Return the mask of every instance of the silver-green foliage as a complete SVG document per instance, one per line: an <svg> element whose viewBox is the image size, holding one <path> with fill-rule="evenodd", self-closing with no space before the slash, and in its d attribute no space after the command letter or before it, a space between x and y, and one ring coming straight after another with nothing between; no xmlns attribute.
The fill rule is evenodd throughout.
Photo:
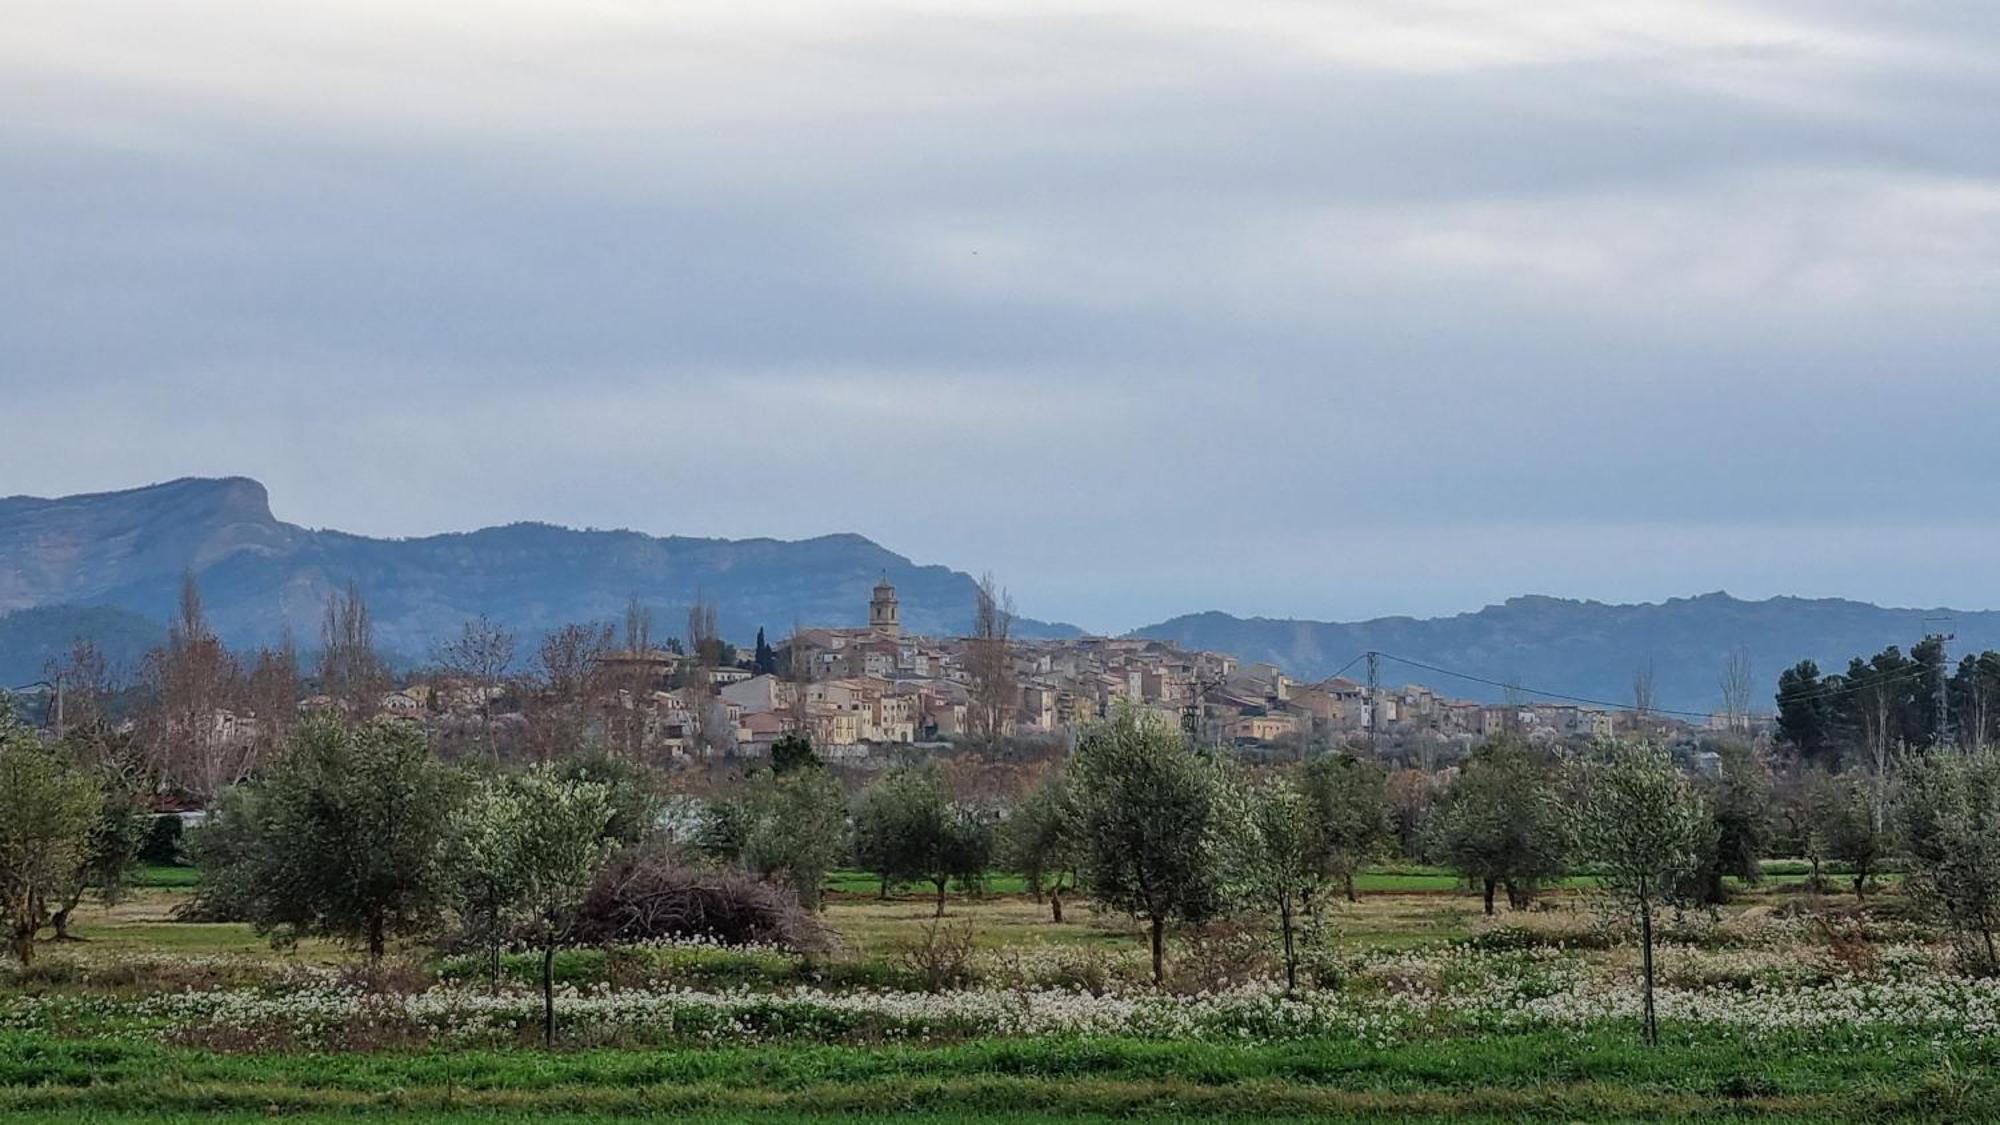
<svg viewBox="0 0 2000 1125"><path fill-rule="evenodd" d="M35 733L15 721L10 711L0 711L0 911L4 911L13 953L25 965L33 960L35 934L49 922L59 898L73 885L90 851L92 830L99 818L104 796L95 776L78 768L43 743Z"/></svg>
<svg viewBox="0 0 2000 1125"><path fill-rule="evenodd" d="M2000 927L2000 752L1981 750L1969 752L1941 751L1911 760L1903 771L1896 816L1909 864L1905 887L1951 930L1968 964L1982 973L2000 971L2000 954L1996 954L1995 930Z"/></svg>
<svg viewBox="0 0 2000 1125"><path fill-rule="evenodd" d="M1164 929L1171 923L1205 921L1223 910L1221 784L1218 768L1191 747L1181 732L1151 713L1126 708L1083 734L1072 762L1084 886L1096 901L1149 922L1155 983L1164 979Z"/></svg>
<svg viewBox="0 0 2000 1125"><path fill-rule="evenodd" d="M1677 891L1687 885L1712 845L1715 828L1704 802L1663 749L1647 745L1626 745L1610 749L1607 759L1588 768L1580 786L1582 799L1576 808L1578 838L1582 852L1600 873L1600 885L1612 903L1637 919L1641 927L1644 985L1644 1033L1648 1042L1658 1041L1654 1005L1653 920L1658 906L1673 901Z"/></svg>

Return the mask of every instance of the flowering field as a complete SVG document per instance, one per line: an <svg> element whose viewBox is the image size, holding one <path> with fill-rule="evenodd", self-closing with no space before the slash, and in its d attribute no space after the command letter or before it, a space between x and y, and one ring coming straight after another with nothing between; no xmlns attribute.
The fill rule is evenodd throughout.
<svg viewBox="0 0 2000 1125"><path fill-rule="evenodd" d="M1718 916L1675 920L1659 958L1664 1046L1637 1045L1637 954L1628 940L1580 904L1484 921L1456 895L1385 896L1342 909L1336 937L1310 949L1295 992L1279 984L1265 934L1211 935L1176 946L1172 988L1152 990L1140 941L1119 920L1073 921L1050 940L1031 901L1002 897L959 904L935 927L917 903L844 900L831 913L848 946L822 958L690 943L566 953L556 1003L562 1042L553 1053L539 1048L539 996L520 960L491 988L471 960L409 960L371 977L331 947L278 954L219 932L212 950L135 939L164 924L143 900L91 921L85 944L55 950L0 989L0 1110L73 1121L78 1114L398 1111L426 1120L461 1112L603 1119L668 1111L727 1120L787 1113L1020 1120L1094 1112L1114 1116L1625 1119L1716 1115L1841 1120L1853 1114L1954 1120L2000 1113L1991 1067L2000 1060L2000 982L1959 975L1948 951L1898 919L1893 903L1872 913L1842 908L1837 927L1774 892L1756 894ZM923 978L959 934L949 979Z"/></svg>

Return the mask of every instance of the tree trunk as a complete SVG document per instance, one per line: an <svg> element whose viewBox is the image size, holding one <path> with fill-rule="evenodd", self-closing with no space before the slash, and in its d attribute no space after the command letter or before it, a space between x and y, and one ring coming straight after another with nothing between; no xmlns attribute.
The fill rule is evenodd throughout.
<svg viewBox="0 0 2000 1125"><path fill-rule="evenodd" d="M543 1026L545 1047L552 1047L555 1030L555 1016L553 994L553 965L555 954L555 947L552 943L544 947L541 970L543 998Z"/></svg>
<svg viewBox="0 0 2000 1125"><path fill-rule="evenodd" d="M385 951L385 919L378 913L371 916L368 924L367 943L368 957L371 967L379 967Z"/></svg>
<svg viewBox="0 0 2000 1125"><path fill-rule="evenodd" d="M1643 1006L1644 1040L1650 1046L1657 1046L1658 1037L1654 995L1655 977L1652 914L1650 898L1645 883L1641 881L1641 909L1644 983Z"/></svg>
<svg viewBox="0 0 2000 1125"><path fill-rule="evenodd" d="M1155 914L1150 921L1150 937L1153 983L1156 988L1163 987L1164 980L1163 919Z"/></svg>
<svg viewBox="0 0 2000 1125"><path fill-rule="evenodd" d="M488 974L489 978L489 995L497 995L499 978L501 970L501 941L497 895L489 892L489 930L488 934L489 952Z"/></svg>
<svg viewBox="0 0 2000 1125"><path fill-rule="evenodd" d="M1289 897L1281 896L1279 904L1285 962L1288 996L1295 992L1297 987L1297 961L1295 949L1293 907Z"/></svg>
<svg viewBox="0 0 2000 1125"><path fill-rule="evenodd" d="M936 893L934 918L944 918L946 901L946 881L935 881Z"/></svg>
<svg viewBox="0 0 2000 1125"><path fill-rule="evenodd" d="M1354 871L1350 869L1343 872L1344 882L1344 892L1346 899L1349 903L1358 903L1358 897L1355 886Z"/></svg>
<svg viewBox="0 0 2000 1125"><path fill-rule="evenodd" d="M889 878L886 874L881 877L878 894L878 900L886 902L890 896L890 882Z"/></svg>
<svg viewBox="0 0 2000 1125"><path fill-rule="evenodd" d="M1490 916L1495 915L1495 894L1498 880L1491 878L1486 878L1483 884L1483 905L1485 915Z"/></svg>
<svg viewBox="0 0 2000 1125"><path fill-rule="evenodd" d="M1855 876L1853 883L1855 895L1858 901L1865 901L1865 887L1867 876L1864 870Z"/></svg>
<svg viewBox="0 0 2000 1125"><path fill-rule="evenodd" d="M35 949L34 938L37 927L16 923L13 929L11 945L16 958L23 968L31 966L34 959Z"/></svg>
<svg viewBox="0 0 2000 1125"><path fill-rule="evenodd" d="M1052 921L1057 924L1064 922L1063 910L1062 889L1060 881L1050 889L1048 898L1052 914Z"/></svg>

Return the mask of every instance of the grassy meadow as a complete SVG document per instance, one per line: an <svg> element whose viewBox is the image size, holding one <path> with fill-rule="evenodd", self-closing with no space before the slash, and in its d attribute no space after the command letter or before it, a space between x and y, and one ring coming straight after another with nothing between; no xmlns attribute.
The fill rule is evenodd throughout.
<svg viewBox="0 0 2000 1125"><path fill-rule="evenodd" d="M22 1121L354 1120L595 1122L665 1116L681 1121L1412 1120L1971 1120L2000 1116L2000 988L1959 976L1892 890L1869 899L1807 893L1796 865L1773 865L1774 875L1715 914L1669 920L1661 954L1663 1045L1646 1049L1636 1035L1637 950L1621 926L1595 909L1587 877L1546 894L1542 909L1488 918L1448 874L1414 867L1372 870L1357 881L1361 901L1332 903L1312 935L1298 995L1276 987L1273 935L1253 929L1218 930L1177 940L1166 994L1146 986L1144 936L1129 918L1099 916L1079 897L1060 926L1016 881L998 877L978 896L953 891L940 922L927 888L902 888L885 900L865 873L838 874L824 915L839 948L816 957L690 944L566 951L559 959L561 1042L550 1051L537 1040L533 958L510 955L496 990L475 958L401 949L380 975L362 973L352 951L315 942L280 951L245 926L174 921L194 882L187 869L146 869L120 903L80 910L74 943L47 944L34 968L0 971L0 1112Z"/></svg>

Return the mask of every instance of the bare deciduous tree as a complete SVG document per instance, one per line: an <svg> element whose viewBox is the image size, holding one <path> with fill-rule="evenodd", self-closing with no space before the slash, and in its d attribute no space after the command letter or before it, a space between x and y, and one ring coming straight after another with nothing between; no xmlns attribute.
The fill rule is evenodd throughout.
<svg viewBox="0 0 2000 1125"><path fill-rule="evenodd" d="M698 593L687 614L687 639L688 651L696 660L698 667L704 670L719 667L723 662L724 644L720 636L718 611L715 603Z"/></svg>
<svg viewBox="0 0 2000 1125"><path fill-rule="evenodd" d="M1018 701L1010 640L1014 611L1011 596L997 585L990 572L981 578L975 597L973 628L966 646L966 662L971 700L968 717L969 734L975 739L991 744L1005 737L1011 728Z"/></svg>
<svg viewBox="0 0 2000 1125"><path fill-rule="evenodd" d="M153 651L147 658L147 672L157 704L147 723L153 768L164 778L208 806L230 785L246 777L254 762L254 749L227 727L224 714L238 689L239 665L206 623L196 581L191 571L184 575L177 615L170 626L166 645Z"/></svg>
<svg viewBox="0 0 2000 1125"><path fill-rule="evenodd" d="M248 679L245 698L257 722L256 743L259 761L267 760L284 742L296 725L300 680L298 659L290 632L285 630L277 647L260 649Z"/></svg>
<svg viewBox="0 0 2000 1125"><path fill-rule="evenodd" d="M582 747L589 725L588 708L600 680L599 659L615 645L611 625L568 624L549 633L538 647L533 671L538 682L531 709L529 726L536 756L543 761L572 754Z"/></svg>
<svg viewBox="0 0 2000 1125"><path fill-rule="evenodd" d="M1643 723L1651 717L1655 703L1655 667L1650 659L1634 670L1632 685L1633 711L1635 720Z"/></svg>
<svg viewBox="0 0 2000 1125"><path fill-rule="evenodd" d="M56 737L60 740L70 730L80 729L95 732L104 725L104 703L113 690L112 674L108 660L92 638L76 637L66 652L45 662L43 675L55 687L61 701L52 720Z"/></svg>
<svg viewBox="0 0 2000 1125"><path fill-rule="evenodd" d="M480 741L482 750L490 755L492 751L491 726L491 704L514 661L516 635L482 614L464 622L456 635L436 646L432 657L445 674L468 685L475 695L480 723Z"/></svg>
<svg viewBox="0 0 2000 1125"><path fill-rule="evenodd" d="M344 591L330 593L322 621L320 676L322 690L353 719L363 719L373 715L379 706L381 696L390 683L387 668L374 648L371 615L355 583L350 582Z"/></svg>
<svg viewBox="0 0 2000 1125"><path fill-rule="evenodd" d="M1724 720L1729 731L1746 734L1749 728L1750 705L1754 689L1754 677L1750 660L1746 651L1738 647L1730 653L1720 677L1720 685Z"/></svg>

